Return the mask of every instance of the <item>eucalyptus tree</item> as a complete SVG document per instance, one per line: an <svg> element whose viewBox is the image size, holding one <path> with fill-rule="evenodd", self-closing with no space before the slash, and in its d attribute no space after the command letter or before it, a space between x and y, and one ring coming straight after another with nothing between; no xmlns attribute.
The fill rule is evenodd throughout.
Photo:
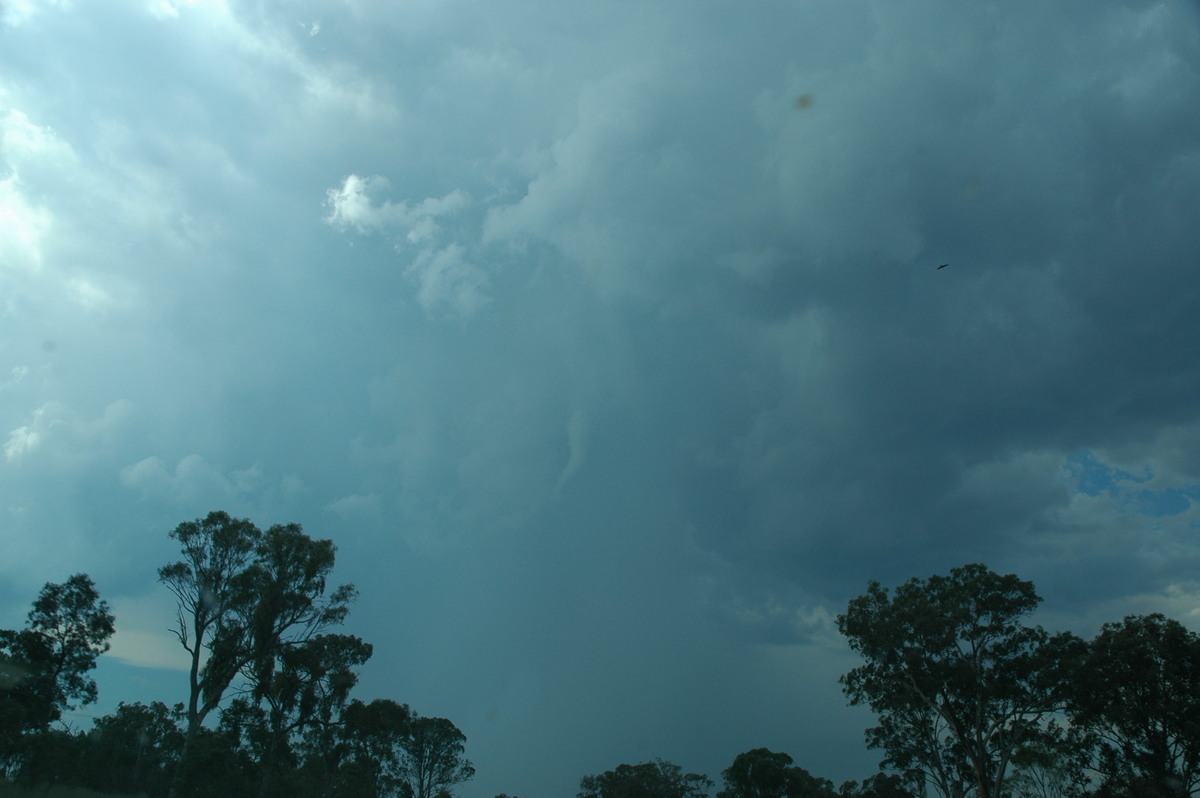
<svg viewBox="0 0 1200 798"><path fill-rule="evenodd" d="M1087 656L1073 678L1072 721L1092 735L1096 745L1094 766L1110 790L1180 798L1200 792L1200 637L1177 621L1158 614L1126 617L1122 622L1105 624L1087 649Z"/></svg>
<svg viewBox="0 0 1200 798"><path fill-rule="evenodd" d="M577 798L706 798L713 782L704 775L684 772L679 765L659 759L652 762L647 762L636 765L622 764L611 770L595 775L584 776L581 780Z"/></svg>
<svg viewBox="0 0 1200 798"><path fill-rule="evenodd" d="M213 511L204 518L179 524L169 535L180 543L182 558L158 569L159 580L174 594L177 604L177 621L174 633L189 656L188 698L185 708L186 738L188 743L194 740L208 715L219 706L236 675L246 661L247 628L245 622L255 598L246 576L263 533L249 520L234 518L222 511Z"/></svg>
<svg viewBox="0 0 1200 798"><path fill-rule="evenodd" d="M811 775L807 770L795 765L791 756L781 752L773 752L766 748L757 748L738 755L730 766L722 772L725 788L717 793L717 798L834 798L837 794L831 781Z"/></svg>
<svg viewBox="0 0 1200 798"><path fill-rule="evenodd" d="M890 593L873 580L865 594L854 599L838 620L839 629L866 662L840 679L851 704L868 704L880 718L880 725L868 731L868 742L885 750L893 767L927 776L946 798L958 798L972 787L980 798L1000 798L1014 753L1043 734L1047 719L1065 705L1065 680L1061 677L1082 643L1068 634L1053 636L1024 622L1040 602L1032 583L1011 575L998 575L979 563L953 569L949 575L910 580Z"/></svg>
<svg viewBox="0 0 1200 798"><path fill-rule="evenodd" d="M94 702L97 698L97 686L89 674L95 667L97 658L109 649L115 629L115 618L88 575L79 572L63 583L47 583L39 593L28 614L25 628L18 630L0 630L0 742L23 732L43 730L59 719L64 711Z"/></svg>
<svg viewBox="0 0 1200 798"><path fill-rule="evenodd" d="M188 743L193 740L209 714L222 703L235 679L242 676L259 696L271 684L283 650L302 644L345 618L357 593L352 585L343 585L327 593L327 581L335 563L336 546L329 540L316 540L305 534L299 524L274 525L264 533L247 519L238 519L216 510L203 519L182 523L169 535L180 542L183 558L159 569L159 579L177 599L177 625L174 633L190 657L188 702L184 711Z"/></svg>
<svg viewBox="0 0 1200 798"><path fill-rule="evenodd" d="M290 750L291 739L313 726L330 726L334 724L358 679L355 668L365 663L371 655L373 646L351 635L327 634L313 637L301 643L284 648L279 652L277 667L271 671L270 679L256 683L252 694L263 706L264 745L260 761L261 773L259 795L264 798L269 795L281 754Z"/></svg>
<svg viewBox="0 0 1200 798"><path fill-rule="evenodd" d="M415 798L435 798L450 794L453 787L472 778L475 772L473 765L464 757L466 737L449 719L414 716L405 735L399 739L397 776L402 783L402 794Z"/></svg>

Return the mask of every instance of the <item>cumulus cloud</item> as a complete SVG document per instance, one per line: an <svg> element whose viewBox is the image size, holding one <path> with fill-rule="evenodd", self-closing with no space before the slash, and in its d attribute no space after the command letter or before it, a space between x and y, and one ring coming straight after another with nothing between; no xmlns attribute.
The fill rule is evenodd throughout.
<svg viewBox="0 0 1200 798"><path fill-rule="evenodd" d="M417 298L424 309L433 316L443 310L461 318L469 318L490 301L486 293L487 277L484 271L468 261L462 247L457 244L451 244L439 250L423 250L406 269L405 273L417 284Z"/></svg>
<svg viewBox="0 0 1200 798"><path fill-rule="evenodd" d="M42 245L51 230L52 218L48 210L30 204L22 194L15 178L0 179L0 252L4 252L3 267L6 271L37 272L42 264Z"/></svg>
<svg viewBox="0 0 1200 798"><path fill-rule="evenodd" d="M456 190L440 198L428 198L412 205L405 203L395 204L388 200L376 202L373 196L388 190L389 182L384 178L375 176L364 178L353 174L345 178L341 186L327 192L327 204L331 210L325 221L339 228L352 228L361 233L379 231L396 235L405 243L417 248L415 255L408 255L403 244L396 246L402 257L410 259L403 272L416 286L416 296L422 308L432 316L445 315L463 319L470 318L489 302L487 273L470 260L463 245L457 242L439 245L441 229L439 219L459 213L468 205L468 198L462 191Z"/></svg>
<svg viewBox="0 0 1200 798"><path fill-rule="evenodd" d="M426 695L434 713L465 720L482 791L557 794L618 760L688 752L684 767L714 774L765 733L790 753L820 751L827 778L862 778L876 760L861 748L862 717L844 713L835 677L849 664L829 621L872 578L890 584L978 560L1034 580L1069 627L1157 607L1182 613L1195 593L1199 308L1195 284L1200 32L1187 4L1165 0L1079 10L1047 3L1015 12L945 0L778 3L741 15L723 3L644 2L637 7L466 3L348 3L248 10L230 3L14 4L23 26L0 53L0 341L0 478L8 576L35 581L48 565L99 570L124 597L145 595L153 573L121 552L153 550L177 522L220 507L265 523L293 520L339 544L339 570L363 592L354 617L382 663L361 684L389 695ZM125 662L159 662L150 622L129 623ZM529 777L520 764L531 745L556 764ZM714 710L727 719L716 733L696 736ZM396 605L434 608L394 623ZM537 702L513 714L513 695Z"/></svg>
<svg viewBox="0 0 1200 798"><path fill-rule="evenodd" d="M64 402L50 400L34 410L25 423L10 431L5 446L5 459L17 467L26 462L37 465L40 460L50 460L53 468L69 469L82 467L101 459L110 443L130 426L135 416L135 406L127 400L119 400L108 405L97 419L86 419Z"/></svg>
<svg viewBox="0 0 1200 798"><path fill-rule="evenodd" d="M120 476L122 485L138 490L143 495L191 505L201 498L218 503L227 500L233 492L233 486L227 476L213 466L201 455L191 454L180 459L173 468L156 456L151 456L121 469Z"/></svg>
<svg viewBox="0 0 1200 798"><path fill-rule="evenodd" d="M0 9L0 21L15 27L25 23L37 14L49 9L70 9L70 0L8 0Z"/></svg>

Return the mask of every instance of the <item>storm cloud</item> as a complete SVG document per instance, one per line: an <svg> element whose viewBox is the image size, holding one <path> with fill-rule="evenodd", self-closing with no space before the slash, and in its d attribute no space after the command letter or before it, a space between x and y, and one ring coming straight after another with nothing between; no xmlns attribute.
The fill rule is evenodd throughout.
<svg viewBox="0 0 1200 798"><path fill-rule="evenodd" d="M716 779L738 752L767 745L832 781L869 776L879 758L861 742L869 715L846 707L836 677L856 664L832 620L871 578L890 584L975 561L1036 581L1047 624L1085 634L1130 612L1163 611L1198 629L1200 546L1200 12L1183 0L1071 3L918 2L611 3L325 0L77 3L21 0L0 8L0 626L17 625L40 585L86 570L115 608L119 633L100 673L101 712L121 701L182 699L182 657L168 631L174 610L154 571L175 556L167 531L217 508L267 524L294 521L339 545L338 576L362 591L348 627L377 646L358 690L454 720L479 773L462 794L571 795L581 775L659 756Z"/></svg>

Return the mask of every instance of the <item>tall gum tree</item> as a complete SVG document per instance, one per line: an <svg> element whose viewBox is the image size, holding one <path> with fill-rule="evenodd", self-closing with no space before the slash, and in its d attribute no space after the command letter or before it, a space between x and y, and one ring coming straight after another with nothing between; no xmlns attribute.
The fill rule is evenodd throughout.
<svg viewBox="0 0 1200 798"><path fill-rule="evenodd" d="M252 597L247 574L262 535L261 531L247 519L237 519L222 511L213 511L204 518L179 524L169 535L180 543L182 559L158 569L159 581L173 593L177 602L177 623L174 633L189 656L189 694L185 712L187 743L193 741L205 719L220 703L245 660L244 654L247 631L245 620Z"/></svg>
<svg viewBox="0 0 1200 798"><path fill-rule="evenodd" d="M1200 791L1200 637L1177 621L1157 614L1126 617L1122 622L1105 624L1097 637L1089 644L1085 660L1075 675L1071 712L1074 723L1092 734L1096 743L1094 766L1110 789L1134 794L1139 792L1172 798L1185 798Z"/></svg>
<svg viewBox="0 0 1200 798"><path fill-rule="evenodd" d="M235 679L242 676L258 696L274 688L275 675L282 652L305 643L331 626L343 622L357 593L353 585L343 585L327 594L327 581L335 563L336 548L331 540L316 540L305 534L299 524L274 525L264 533L248 520L235 518L217 510L205 518L180 524L170 535L180 542L183 558L159 569L159 579L177 597L177 638L190 657L189 698L186 708L187 738L190 743L209 714L218 707Z"/></svg>
<svg viewBox="0 0 1200 798"><path fill-rule="evenodd" d="M841 682L851 704L868 704L880 718L880 725L868 731L868 742L887 751L886 765L929 779L948 798L958 798L973 786L980 798L999 798L1014 753L1043 734L1046 719L1065 705L1064 672L1083 644L1068 633L1052 637L1040 627L1023 624L1040 602L1032 583L1011 575L998 575L979 563L953 569L949 575L910 580L890 593L875 581L837 618L840 631L866 662L843 676Z"/></svg>

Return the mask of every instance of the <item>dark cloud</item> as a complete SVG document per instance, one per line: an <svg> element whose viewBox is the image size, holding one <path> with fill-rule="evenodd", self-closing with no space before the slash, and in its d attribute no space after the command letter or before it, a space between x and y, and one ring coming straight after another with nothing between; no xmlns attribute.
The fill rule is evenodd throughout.
<svg viewBox="0 0 1200 798"><path fill-rule="evenodd" d="M831 622L870 578L892 583L978 560L1036 581L1048 623L1085 632L1131 611L1163 610L1196 624L1195 529L1200 468L1195 267L1200 186L1200 23L1186 2L1103 3L1082 13L1060 6L777 4L731 14L728 4L618 4L586 9L542 3L287 4L11 5L0 30L0 436L0 621L16 624L41 583L87 569L118 610L119 640L100 686L104 700L170 699L170 611L153 570L173 555L166 531L216 507L266 523L293 520L339 544L339 574L362 590L352 629L377 645L362 688L453 719L467 732L480 794L570 793L580 775L660 756L716 778L738 752L766 745L835 780L865 777L877 759L860 744L867 716L845 708L835 679L854 664Z"/></svg>

